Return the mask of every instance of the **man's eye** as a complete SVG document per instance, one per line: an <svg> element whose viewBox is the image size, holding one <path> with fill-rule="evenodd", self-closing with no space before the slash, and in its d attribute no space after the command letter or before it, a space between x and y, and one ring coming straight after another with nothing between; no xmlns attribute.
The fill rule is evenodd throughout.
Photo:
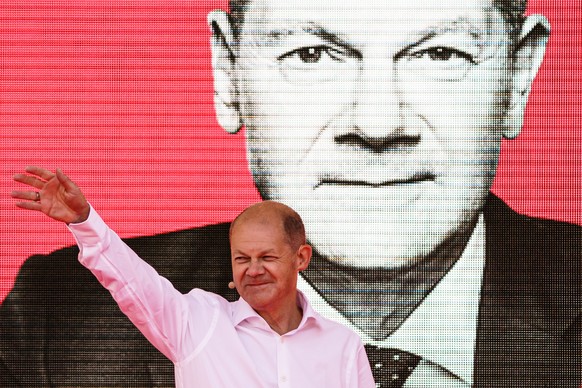
<svg viewBox="0 0 582 388"><path fill-rule="evenodd" d="M320 47L310 47L308 48L304 48L297 51L297 54L302 61L306 63L314 63L318 62L321 58L322 50Z"/></svg>
<svg viewBox="0 0 582 388"><path fill-rule="evenodd" d="M340 53L328 47L322 46L314 46L312 47L304 47L293 51L280 57L280 60L291 59L299 59L302 63L309 64L314 64L320 62L322 59L322 57L328 57L323 59L341 60L338 55Z"/></svg>
<svg viewBox="0 0 582 388"><path fill-rule="evenodd" d="M434 46L411 52L405 52L396 58L399 68L399 74L407 79L424 78L424 79L440 81L457 81L463 79L471 67L476 65L477 63L472 55L464 51L444 46Z"/></svg>
<svg viewBox="0 0 582 388"><path fill-rule="evenodd" d="M411 54L412 57L417 58L427 58L434 61L446 61L458 59L462 59L466 60L471 63L475 63L474 59L470 54L462 52L458 50L445 47L434 47L426 49Z"/></svg>
<svg viewBox="0 0 582 388"><path fill-rule="evenodd" d="M336 49L326 45L321 45L317 46L305 46L286 53L278 57L278 61L281 72L288 81L312 85L317 82L336 81L339 79L352 78L357 71L358 67L358 56L349 50Z"/></svg>

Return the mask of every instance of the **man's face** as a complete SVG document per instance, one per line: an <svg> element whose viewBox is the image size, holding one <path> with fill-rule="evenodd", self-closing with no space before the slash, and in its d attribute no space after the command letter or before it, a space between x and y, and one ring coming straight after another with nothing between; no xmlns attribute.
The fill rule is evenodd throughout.
<svg viewBox="0 0 582 388"><path fill-rule="evenodd" d="M305 222L308 239L318 252L332 261L351 266L392 268L407 264L412 259L425 257L469 226L481 209L495 174L510 83L509 38L502 15L486 0L409 0L403 1L253 0L245 14L234 66L239 108L247 133L248 156L252 173L263 198L283 202L297 211Z"/></svg>
<svg viewBox="0 0 582 388"><path fill-rule="evenodd" d="M249 220L237 223L232 232L230 240L233 277L238 292L257 312L270 311L277 311L284 306L295 305L297 277L298 272L307 266L304 262L291 247L285 237L280 222L272 222L268 223Z"/></svg>

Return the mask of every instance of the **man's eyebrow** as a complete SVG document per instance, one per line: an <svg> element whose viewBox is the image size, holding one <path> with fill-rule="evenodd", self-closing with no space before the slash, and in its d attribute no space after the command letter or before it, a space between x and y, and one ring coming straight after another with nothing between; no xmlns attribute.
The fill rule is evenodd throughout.
<svg viewBox="0 0 582 388"><path fill-rule="evenodd" d="M466 33L472 42L476 44L481 53L486 44L485 39L489 31L478 27L470 20L464 17L460 17L457 19L447 21L433 25L416 32L405 41L400 43L403 48L401 51L397 53L395 58L398 58L405 54L415 47L417 47L432 39L441 35L445 35L451 33Z"/></svg>
<svg viewBox="0 0 582 388"><path fill-rule="evenodd" d="M468 19L463 17L434 25L422 30L418 35L428 38L448 33L465 32L472 38L475 40L482 40L486 32L482 29L478 27Z"/></svg>
<svg viewBox="0 0 582 388"><path fill-rule="evenodd" d="M269 30L263 36L261 40L268 45L285 39L290 36L302 33L313 35L338 46L349 47L349 43L338 35L329 31L322 26L314 22L306 22L302 23L298 23L292 27L273 28ZM454 32L465 32L473 39L477 41L482 40L487 33L482 29L478 27L470 20L464 17L459 17L458 19L450 20L427 27L417 32L411 32L411 36L415 41L420 39L423 41L442 34Z"/></svg>
<svg viewBox="0 0 582 388"><path fill-rule="evenodd" d="M349 47L348 43L337 35L329 31L322 26L314 22L305 22L303 23L298 23L291 27L271 28L273 29L268 30L261 40L268 44L280 41L297 34L302 33L316 36L323 40L332 44L344 47Z"/></svg>
<svg viewBox="0 0 582 388"><path fill-rule="evenodd" d="M276 249L272 248L266 248L253 253L260 255L266 255L276 253ZM238 249L236 248L232 250L232 254L236 256L250 256L250 254L244 249Z"/></svg>

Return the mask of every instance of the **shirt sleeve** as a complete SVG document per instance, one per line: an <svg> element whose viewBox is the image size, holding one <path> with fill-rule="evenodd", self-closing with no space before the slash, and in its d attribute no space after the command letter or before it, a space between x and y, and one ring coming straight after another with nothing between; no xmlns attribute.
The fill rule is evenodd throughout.
<svg viewBox="0 0 582 388"><path fill-rule="evenodd" d="M202 329L217 313L217 302L211 298L205 298L204 291L192 292L186 296L177 291L169 281L158 274L155 269L145 262L122 241L117 234L110 229L92 207L88 219L82 223L70 224L69 227L80 249L79 258L80 263L91 271L102 285L109 291L123 312L154 346L173 362L178 361L187 354L193 352L197 342L196 332L202 337L207 333ZM192 309L196 310L196 320L189 319Z"/></svg>
<svg viewBox="0 0 582 388"><path fill-rule="evenodd" d="M375 388L376 386L371 369L371 367L364 347L362 343L360 342L356 359L356 371L358 379L357 387L362 388Z"/></svg>

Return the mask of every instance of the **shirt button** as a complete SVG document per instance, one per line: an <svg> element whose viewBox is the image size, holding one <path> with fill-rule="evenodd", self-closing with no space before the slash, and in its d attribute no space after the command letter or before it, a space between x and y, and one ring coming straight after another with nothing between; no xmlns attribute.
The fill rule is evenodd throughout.
<svg viewBox="0 0 582 388"><path fill-rule="evenodd" d="M287 382L287 377L285 376L281 376L280 379L281 382L283 383Z"/></svg>

